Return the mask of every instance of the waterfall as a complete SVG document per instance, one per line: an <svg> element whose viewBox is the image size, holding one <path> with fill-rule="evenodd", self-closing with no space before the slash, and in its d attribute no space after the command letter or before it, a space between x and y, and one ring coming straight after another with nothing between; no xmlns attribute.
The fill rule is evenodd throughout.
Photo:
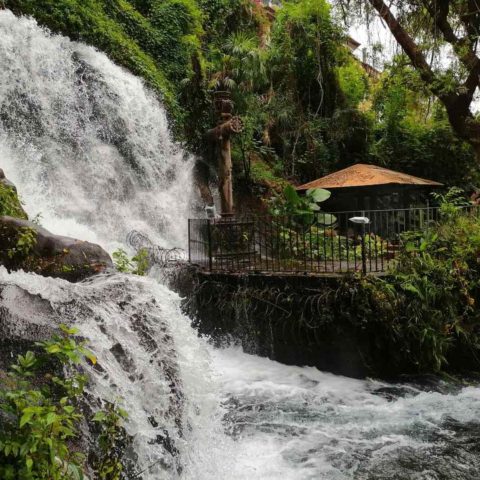
<svg viewBox="0 0 480 480"><path fill-rule="evenodd" d="M133 230L140 231L162 248L185 247L187 216L192 203L192 159L171 139L165 111L158 99L139 79L114 64L103 54L88 46L51 33L37 25L33 19L15 17L9 10L0 10L0 166L15 184L30 217L40 216L40 222L52 232L98 243L110 251L125 246L126 235ZM180 313L178 297L153 279L119 274L103 275L78 284L21 272L9 274L1 268L0 278L4 306L10 296L9 311L16 319L27 317L22 335L40 321L40 327L62 323L76 324L99 360L90 385L90 398L102 398L119 404L129 412L126 429L133 442L130 454L134 472L146 471L138 478L147 479L173 478L189 470L183 459L188 457L188 436L196 435L191 417L198 415L199 403L192 400L197 388L208 390L199 380L206 372L199 341L189 323Z"/></svg>
<svg viewBox="0 0 480 480"><path fill-rule="evenodd" d="M123 243L128 232L135 229L146 234L163 247L184 246L186 220L191 201L191 182L192 161L171 138L164 109L155 96L143 85L142 81L114 64L103 54L84 44L73 42L64 37L51 35L29 18L16 18L10 11L0 11L0 162L7 175L17 186L30 216L41 215L41 223L53 232L99 243L110 250Z"/></svg>
<svg viewBox="0 0 480 480"><path fill-rule="evenodd" d="M125 428L132 442L129 455L138 479L241 480L296 480L477 479L479 470L478 443L480 436L480 389L478 384L455 388L443 382L391 384L370 380L355 380L320 372L313 368L291 367L244 353L237 348L215 349L198 336L180 310L180 298L154 279L122 274L103 274L77 284L20 272L8 273L0 267L0 291L3 313L8 312L12 336L33 336L60 323L76 324L99 360L88 388L93 407L99 397L118 403L130 413ZM40 213L40 222L53 232L99 243L109 251L124 245L127 233L135 229L163 248L185 245L186 219L194 199L191 190L192 159L170 137L165 111L158 100L139 79L112 63L104 54L39 27L33 19L15 17L10 11L0 10L0 166L16 185L31 218Z"/></svg>

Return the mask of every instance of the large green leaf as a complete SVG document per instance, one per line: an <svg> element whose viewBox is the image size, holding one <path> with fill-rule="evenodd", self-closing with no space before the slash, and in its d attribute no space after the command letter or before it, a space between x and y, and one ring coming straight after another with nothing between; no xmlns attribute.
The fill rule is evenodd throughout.
<svg viewBox="0 0 480 480"><path fill-rule="evenodd" d="M312 202L320 203L325 201L329 199L331 196L331 192L327 190L319 188L315 188L307 190L306 194Z"/></svg>
<svg viewBox="0 0 480 480"><path fill-rule="evenodd" d="M294 187L291 185L287 185L289 186L286 186L283 193L286 200L286 201L292 205L297 205L301 200L301 199L298 194Z"/></svg>
<svg viewBox="0 0 480 480"><path fill-rule="evenodd" d="M323 213L319 214L316 216L318 222L319 223L325 226L332 226L337 220L335 216L330 214Z"/></svg>

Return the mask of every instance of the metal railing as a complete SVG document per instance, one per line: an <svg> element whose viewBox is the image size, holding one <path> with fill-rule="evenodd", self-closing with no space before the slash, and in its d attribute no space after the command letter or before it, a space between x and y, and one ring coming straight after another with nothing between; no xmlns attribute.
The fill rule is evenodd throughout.
<svg viewBox="0 0 480 480"><path fill-rule="evenodd" d="M334 219L329 219L330 214L320 212L306 216L298 215L281 217L268 215L260 216L249 215L231 219L190 219L188 223L189 245L189 261L210 272L243 272L329 274L339 274L359 271L365 273L378 273L387 271L399 252L402 240L406 232L419 232L427 230L440 217L439 209L432 207L388 210L333 212ZM351 222L351 217L367 217L370 221L365 226Z"/></svg>

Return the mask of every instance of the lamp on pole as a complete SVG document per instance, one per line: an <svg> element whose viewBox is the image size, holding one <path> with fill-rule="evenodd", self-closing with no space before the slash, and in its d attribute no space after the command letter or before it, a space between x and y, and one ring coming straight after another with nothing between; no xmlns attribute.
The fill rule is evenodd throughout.
<svg viewBox="0 0 480 480"><path fill-rule="evenodd" d="M362 268L362 274L366 276L367 270L366 252L365 245L365 237L366 225L370 223L370 219L365 216L365 212L362 212L362 216L354 217L350 218L349 221L355 224L360 224L362 229L361 242L361 246Z"/></svg>

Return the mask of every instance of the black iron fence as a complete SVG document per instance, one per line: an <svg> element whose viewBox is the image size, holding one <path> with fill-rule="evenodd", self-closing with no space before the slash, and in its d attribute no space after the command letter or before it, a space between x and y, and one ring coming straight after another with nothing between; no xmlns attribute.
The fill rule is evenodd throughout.
<svg viewBox="0 0 480 480"><path fill-rule="evenodd" d="M304 216L296 215L286 217L270 216L246 216L229 219L190 219L188 224L189 240L189 261L204 269L213 272L240 272L303 273L345 273L359 271L366 273L385 272L396 257L406 232L426 231L438 220L440 213L438 208L426 207L406 209L338 212L330 215L323 212ZM361 224L363 218L368 218L368 223Z"/></svg>

